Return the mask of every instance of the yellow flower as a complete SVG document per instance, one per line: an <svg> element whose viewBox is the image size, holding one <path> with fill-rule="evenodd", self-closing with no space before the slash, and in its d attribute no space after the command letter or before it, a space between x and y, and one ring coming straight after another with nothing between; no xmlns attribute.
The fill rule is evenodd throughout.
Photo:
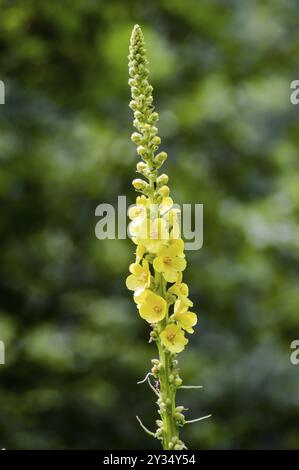
<svg viewBox="0 0 299 470"><path fill-rule="evenodd" d="M165 328L160 334L161 341L164 346L173 354L181 352L184 348L187 343L188 343L188 339L185 338L184 333L180 327L174 324L168 324Z"/></svg>
<svg viewBox="0 0 299 470"><path fill-rule="evenodd" d="M161 215L163 215L170 211L173 205L173 201L171 197L163 197L162 201L159 206L159 210Z"/></svg>
<svg viewBox="0 0 299 470"><path fill-rule="evenodd" d="M167 308L167 304L165 300L160 296L149 290L148 289L146 293L138 297L138 307L140 316L144 319L149 323L156 323L162 320L166 316Z"/></svg>
<svg viewBox="0 0 299 470"><path fill-rule="evenodd" d="M174 314L170 317L175 320L180 327L186 331L191 334L195 332L194 331L192 327L197 324L197 316L195 313L188 311L188 304L187 304L181 300L177 300L175 303L174 308Z"/></svg>
<svg viewBox="0 0 299 470"><path fill-rule="evenodd" d="M136 205L133 206L129 208L128 214L130 219L133 220L137 218L142 217L146 215L146 210L149 206L150 205L150 201L146 196L142 195L143 196L138 196L136 200Z"/></svg>
<svg viewBox="0 0 299 470"><path fill-rule="evenodd" d="M180 247L174 243L172 245L161 248L158 253L153 263L154 269L158 272L163 274L163 276L167 282L176 282L179 276L179 272L183 271L186 266L186 261L181 255Z"/></svg>
<svg viewBox="0 0 299 470"><path fill-rule="evenodd" d="M176 283L168 289L168 292L177 296L178 299L182 301L189 306L193 307L193 303L188 297L189 293L189 289L187 284L182 282L182 273L179 273L178 279Z"/></svg>
<svg viewBox="0 0 299 470"><path fill-rule="evenodd" d="M145 289L145 288L149 287L150 283L151 276L148 262L143 259L142 264L136 263L131 264L129 269L132 274L127 277L126 282L127 288L134 291L139 290Z"/></svg>
<svg viewBox="0 0 299 470"><path fill-rule="evenodd" d="M138 290L134 292L134 300L137 305L137 308L139 308L143 302L144 302L147 295L152 292L152 291L148 289L143 289L145 290Z"/></svg>
<svg viewBox="0 0 299 470"><path fill-rule="evenodd" d="M129 225L129 233L132 238L133 242L137 244L138 242L138 238L139 234L143 231L146 226L147 222L146 212L142 213L141 214L141 215L133 219L133 220Z"/></svg>
<svg viewBox="0 0 299 470"><path fill-rule="evenodd" d="M161 247L167 243L169 239L169 234L167 225L165 221L161 218L157 218L153 220L148 219L144 220L142 225L136 237L137 242L141 243L149 253L157 253Z"/></svg>
<svg viewBox="0 0 299 470"><path fill-rule="evenodd" d="M171 238L170 241L170 246L175 246L177 248L178 252L177 256L184 258L185 257L184 250L184 242L181 238L175 239Z"/></svg>
<svg viewBox="0 0 299 470"><path fill-rule="evenodd" d="M140 244L138 244L136 248L136 253L135 251L136 257L136 262L139 263L141 259L142 259L145 252L146 251L144 247Z"/></svg>
<svg viewBox="0 0 299 470"><path fill-rule="evenodd" d="M171 236L170 236L172 240L176 240L180 239L181 233L181 211L179 208L173 207L169 212L167 215L169 219L169 225L171 228Z"/></svg>

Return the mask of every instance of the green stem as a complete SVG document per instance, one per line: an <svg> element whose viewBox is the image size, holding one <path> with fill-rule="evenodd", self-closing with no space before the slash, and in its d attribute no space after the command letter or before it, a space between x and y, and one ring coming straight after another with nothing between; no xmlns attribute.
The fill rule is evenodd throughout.
<svg viewBox="0 0 299 470"><path fill-rule="evenodd" d="M159 354L159 359L162 366L159 378L160 380L160 390L162 402L161 413L161 417L163 424L163 449L167 450L171 449L170 443L171 443L174 437L179 437L179 431L175 419L175 407L176 387L171 379L173 367L171 356L171 353L163 347L159 339L158 338L157 343ZM161 295L165 298L166 290L166 283L161 275L159 275L159 290ZM166 326L168 318L168 312L165 319L161 323L161 330Z"/></svg>
<svg viewBox="0 0 299 470"><path fill-rule="evenodd" d="M160 377L160 386L162 402L166 405L163 408L162 416L163 426L163 448L167 450L171 448L169 445L172 441L173 437L178 437L178 429L174 418L175 410L175 389L174 385L170 381L171 370L170 361L170 354L164 350L161 346L158 346L160 358L162 365L162 371Z"/></svg>

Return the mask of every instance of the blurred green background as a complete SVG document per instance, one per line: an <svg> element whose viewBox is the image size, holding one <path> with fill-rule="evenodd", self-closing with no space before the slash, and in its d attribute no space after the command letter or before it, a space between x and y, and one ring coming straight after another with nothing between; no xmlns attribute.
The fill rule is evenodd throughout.
<svg viewBox="0 0 299 470"><path fill-rule="evenodd" d="M130 141L132 114L128 107L127 62L129 36L134 23L140 23L146 39L163 151L170 153L164 169L169 175L172 194L178 203L204 203L204 247L199 251L187 251L188 267L185 276L201 320L187 350L179 356L184 382L204 385L203 390L181 391L178 400L189 407L188 419L212 413L213 419L185 427L182 436L191 449L235 448L299 448L299 367L290 364L290 342L298 337L299 319L299 185L298 180L299 108L290 104L290 82L299 78L298 53L299 44L298 1L262 1L212 0L106 1L95 0L1 1L0 23L1 78L6 84L6 104L0 106L1 288L0 339L6 343L6 365L0 366L0 447L22 449L158 449L160 444L141 432L134 415L138 414L151 429L157 414L153 396L145 385L136 385L148 369L151 358L156 354L154 345L147 344L149 329L137 314L125 282L134 247L130 240L98 241L95 236L95 207L102 202L116 204L118 195L127 195L130 203L136 198L131 186L136 164L135 147Z"/></svg>

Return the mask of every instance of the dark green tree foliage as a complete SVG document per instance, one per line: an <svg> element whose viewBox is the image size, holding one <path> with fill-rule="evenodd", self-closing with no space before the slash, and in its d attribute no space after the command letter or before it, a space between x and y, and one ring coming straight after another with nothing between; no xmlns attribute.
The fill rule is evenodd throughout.
<svg viewBox="0 0 299 470"><path fill-rule="evenodd" d="M141 24L147 39L152 81L160 113L159 127L169 158L166 165L175 199L186 203L204 203L204 249L186 254L190 264L186 277L196 309L200 314L200 325L181 361L185 381L205 385L200 391L181 391L180 400L189 404L194 416L212 413L212 420L188 426L183 437L195 448L289 448L298 446L299 393L298 368L289 362L290 342L298 336L299 319L298 230L299 201L298 170L298 108L289 104L290 82L299 78L297 8L295 1L245 2L162 0L156 2L63 0L42 1L26 0L22 2L1 2L0 28L1 78L6 84L6 104L0 106L1 287L0 339L6 342L6 366L0 365L0 446L8 448L104 448L108 449L151 448L154 442L140 431L134 417L138 412L150 428L154 415L151 392L137 384L152 356L152 345L146 345L149 329L139 320L124 283L133 248L129 240L98 241L95 236L95 207L102 202L116 203L118 195L127 194L131 203L136 195L129 186L135 162L134 145L130 142L131 116L128 106L127 54L130 32L134 23Z"/></svg>

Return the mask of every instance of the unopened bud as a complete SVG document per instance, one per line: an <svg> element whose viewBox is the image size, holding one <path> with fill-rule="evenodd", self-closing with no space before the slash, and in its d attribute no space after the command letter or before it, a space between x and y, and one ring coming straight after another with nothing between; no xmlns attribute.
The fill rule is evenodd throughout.
<svg viewBox="0 0 299 470"><path fill-rule="evenodd" d="M182 379L180 377L176 377L174 381L174 383L178 388L182 383Z"/></svg>
<svg viewBox="0 0 299 470"><path fill-rule="evenodd" d="M178 406L175 408L175 412L181 413L181 412L185 410L185 407L183 406Z"/></svg>
<svg viewBox="0 0 299 470"><path fill-rule="evenodd" d="M136 110L137 108L137 104L135 100L131 100L129 104L129 105L132 110Z"/></svg>
<svg viewBox="0 0 299 470"><path fill-rule="evenodd" d="M137 190L140 191L145 191L148 187L148 185L144 180L140 179L134 179L132 183L133 187Z"/></svg>
<svg viewBox="0 0 299 470"><path fill-rule="evenodd" d="M157 112L153 112L153 114L152 112L148 119L149 122L154 124L155 123L158 121L159 117L158 113Z"/></svg>
<svg viewBox="0 0 299 470"><path fill-rule="evenodd" d="M176 412L174 416L177 421L177 422L182 423L186 422L185 421L185 418L183 414L182 413L178 413Z"/></svg>
<svg viewBox="0 0 299 470"><path fill-rule="evenodd" d="M158 336L158 334L156 330L152 330L150 333L150 337L152 340L156 340Z"/></svg>
<svg viewBox="0 0 299 470"><path fill-rule="evenodd" d="M155 145L160 145L161 141L161 138L160 137L156 135L156 137L155 135L152 139L152 144Z"/></svg>
<svg viewBox="0 0 299 470"><path fill-rule="evenodd" d="M143 162L138 162L138 164L136 166L137 171L142 174L144 174L144 173L147 169L147 164Z"/></svg>
<svg viewBox="0 0 299 470"><path fill-rule="evenodd" d="M160 152L160 153L156 155L155 160L154 158L156 168L160 168L164 162L167 158L167 153L165 152Z"/></svg>
<svg viewBox="0 0 299 470"><path fill-rule="evenodd" d="M136 144L139 144L141 142L142 138L142 137L138 132L134 132L131 136L131 140Z"/></svg>
<svg viewBox="0 0 299 470"><path fill-rule="evenodd" d="M163 402L161 402L160 406L161 412L165 411L166 407L166 404Z"/></svg>
<svg viewBox="0 0 299 470"><path fill-rule="evenodd" d="M128 84L132 87L136 86L136 80L132 78L131 77L128 81Z"/></svg>
<svg viewBox="0 0 299 470"><path fill-rule="evenodd" d="M163 174L161 175L157 178L157 183L158 187L161 186L167 185L169 177L165 174Z"/></svg>
<svg viewBox="0 0 299 470"><path fill-rule="evenodd" d="M137 147L137 154L141 156L144 156L146 152L146 151L145 147L140 145L140 146Z"/></svg>
<svg viewBox="0 0 299 470"><path fill-rule="evenodd" d="M167 185L163 185L159 190L159 193L164 197L168 197L170 192L170 190L168 186Z"/></svg>

